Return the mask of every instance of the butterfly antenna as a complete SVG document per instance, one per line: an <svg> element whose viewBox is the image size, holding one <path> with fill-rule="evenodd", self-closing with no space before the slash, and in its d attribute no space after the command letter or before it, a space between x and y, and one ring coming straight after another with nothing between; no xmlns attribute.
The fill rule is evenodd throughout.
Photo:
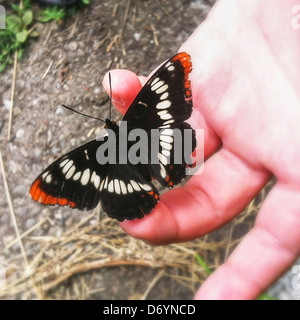
<svg viewBox="0 0 300 320"><path fill-rule="evenodd" d="M63 104L62 105L63 107L76 113L84 116L90 118L97 120L98 120L105 123L105 121L104 120L97 117L96 117L89 115L85 114L74 109L70 107Z"/></svg>
<svg viewBox="0 0 300 320"><path fill-rule="evenodd" d="M109 115L109 119L111 119L112 113L112 89L111 78L111 74L109 71L109 78L110 94L110 104Z"/></svg>

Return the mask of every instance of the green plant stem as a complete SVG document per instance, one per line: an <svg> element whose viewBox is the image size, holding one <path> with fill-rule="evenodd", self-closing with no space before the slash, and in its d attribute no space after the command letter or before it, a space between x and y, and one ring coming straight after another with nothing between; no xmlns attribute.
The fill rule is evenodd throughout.
<svg viewBox="0 0 300 320"><path fill-rule="evenodd" d="M208 275L211 275L213 272L206 263L200 256L201 255L195 254L195 257L197 261L199 264L200 265L201 265Z"/></svg>

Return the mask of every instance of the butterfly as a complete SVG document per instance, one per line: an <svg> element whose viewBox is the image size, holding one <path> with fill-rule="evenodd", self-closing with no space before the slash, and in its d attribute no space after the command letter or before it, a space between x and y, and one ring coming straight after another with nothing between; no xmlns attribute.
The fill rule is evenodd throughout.
<svg viewBox="0 0 300 320"><path fill-rule="evenodd" d="M108 141L109 135L102 140L93 140L71 151L55 161L44 170L31 185L30 194L32 199L45 205L52 205L67 206L81 210L90 210L94 208L101 202L102 207L109 217L114 218L120 221L141 218L150 213L159 201L159 192L152 182L154 178L164 187L174 187L186 177L187 162L182 155L180 163L175 162L174 148L175 144L173 134L175 130L183 132L187 129L192 132L191 138L192 152L196 147L196 141L195 132L185 120L190 118L193 106L192 101L191 84L189 78L192 68L190 56L182 51L166 61L150 78L142 88L128 109L121 122L127 123L129 133L135 129L143 129L150 142L151 130L156 129L159 133L159 142L156 155L158 161L154 163L113 163L100 164L97 160L97 150ZM106 127L117 134L121 127L109 119L105 119ZM151 142L147 147L151 152ZM119 147L119 139L117 139L117 150Z"/></svg>

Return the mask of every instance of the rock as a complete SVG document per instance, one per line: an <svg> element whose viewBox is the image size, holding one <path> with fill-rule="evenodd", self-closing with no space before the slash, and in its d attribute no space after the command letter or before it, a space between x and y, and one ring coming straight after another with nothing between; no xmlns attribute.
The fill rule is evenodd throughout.
<svg viewBox="0 0 300 320"><path fill-rule="evenodd" d="M64 106L63 108L61 104L59 105L58 105L55 113L58 115L60 115L64 114Z"/></svg>
<svg viewBox="0 0 300 320"><path fill-rule="evenodd" d="M20 216L24 216L24 215L28 214L29 209L28 208L24 206L21 206L19 207L14 210L16 214L16 215Z"/></svg>
<svg viewBox="0 0 300 320"><path fill-rule="evenodd" d="M15 187L14 187L12 191L12 192L15 197L18 196L23 196L28 193L26 192L28 191L26 187L23 185L19 185Z"/></svg>
<svg viewBox="0 0 300 320"><path fill-rule="evenodd" d="M5 109L10 110L11 108L11 100L9 99L2 99L2 102Z"/></svg>
<svg viewBox="0 0 300 320"><path fill-rule="evenodd" d="M16 138L18 139L22 139L24 137L25 133L24 129L21 128L17 130L16 134Z"/></svg>
<svg viewBox="0 0 300 320"><path fill-rule="evenodd" d="M74 41L73 41L69 44L68 48L69 46L69 50L74 51L76 51L78 47L78 44Z"/></svg>
<svg viewBox="0 0 300 320"><path fill-rule="evenodd" d="M135 32L134 35L133 34L135 40L138 41L141 39L141 33L137 32Z"/></svg>
<svg viewBox="0 0 300 320"><path fill-rule="evenodd" d="M28 229L35 225L35 223L36 223L34 218L30 218L26 220L25 224L25 228Z"/></svg>
<svg viewBox="0 0 300 320"><path fill-rule="evenodd" d="M39 158L40 157L42 153L41 149L36 147L34 150L34 152L35 158Z"/></svg>

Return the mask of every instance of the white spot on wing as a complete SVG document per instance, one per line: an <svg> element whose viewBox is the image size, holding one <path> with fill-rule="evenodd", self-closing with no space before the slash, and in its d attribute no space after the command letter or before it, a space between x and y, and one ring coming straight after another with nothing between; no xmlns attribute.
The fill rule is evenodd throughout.
<svg viewBox="0 0 300 320"><path fill-rule="evenodd" d="M130 180L130 182L132 186L134 189L134 190L139 191L141 190L137 182L136 182L132 180Z"/></svg>
<svg viewBox="0 0 300 320"><path fill-rule="evenodd" d="M99 187L100 183L100 177L97 175L95 175L94 181L94 185L96 189Z"/></svg>
<svg viewBox="0 0 300 320"><path fill-rule="evenodd" d="M47 172L45 172L42 176L43 179L45 179L49 172L48 170Z"/></svg>
<svg viewBox="0 0 300 320"><path fill-rule="evenodd" d="M171 102L169 100L165 100L163 101L158 103L156 106L157 109L166 109L170 107L171 106Z"/></svg>
<svg viewBox="0 0 300 320"><path fill-rule="evenodd" d="M175 70L175 67L172 65L171 65L167 68L168 72L169 70L170 72Z"/></svg>
<svg viewBox="0 0 300 320"><path fill-rule="evenodd" d="M173 143L173 138L174 137L170 136L161 135L160 138L160 140L168 143Z"/></svg>
<svg viewBox="0 0 300 320"><path fill-rule="evenodd" d="M65 175L67 172L73 164L73 160L68 160L68 161L64 166L62 170L62 171Z"/></svg>
<svg viewBox="0 0 300 320"><path fill-rule="evenodd" d="M48 175L47 175L46 179L46 183L50 183L52 180L52 175L50 174Z"/></svg>
<svg viewBox="0 0 300 320"><path fill-rule="evenodd" d="M75 165L73 165L69 170L66 175L65 177L66 179L70 179L73 175L76 169Z"/></svg>
<svg viewBox="0 0 300 320"><path fill-rule="evenodd" d="M104 189L106 189L108 184L108 177L106 177L104 185Z"/></svg>
<svg viewBox="0 0 300 320"><path fill-rule="evenodd" d="M95 182L94 181L95 175L96 177L96 173L94 170L93 172L90 179L91 183Z"/></svg>
<svg viewBox="0 0 300 320"><path fill-rule="evenodd" d="M125 181L119 181L121 190L123 194L127 194L127 190L126 185L124 182Z"/></svg>
<svg viewBox="0 0 300 320"><path fill-rule="evenodd" d="M114 182L112 179L108 185L108 191L110 192L114 192Z"/></svg>
<svg viewBox="0 0 300 320"><path fill-rule="evenodd" d="M170 124L175 122L174 118L173 120L172 118L171 120L166 121L165 120L164 125Z"/></svg>
<svg viewBox="0 0 300 320"><path fill-rule="evenodd" d="M163 149L162 152L162 154L166 156L166 157L170 157L171 154L169 150L167 150Z"/></svg>
<svg viewBox="0 0 300 320"><path fill-rule="evenodd" d="M87 160L89 160L88 151L86 150L88 149L84 150L85 154Z"/></svg>
<svg viewBox="0 0 300 320"><path fill-rule="evenodd" d="M156 90L156 93L159 94L164 92L168 89L168 85L166 84Z"/></svg>
<svg viewBox="0 0 300 320"><path fill-rule="evenodd" d="M169 136L173 135L173 130L171 129L166 129L161 131L161 135L167 135Z"/></svg>
<svg viewBox="0 0 300 320"><path fill-rule="evenodd" d="M147 107L147 104L141 101L139 101L138 104L142 105L146 107Z"/></svg>
<svg viewBox="0 0 300 320"><path fill-rule="evenodd" d="M159 117L163 120L167 120L172 119L172 115L168 113L163 115L162 115Z"/></svg>
<svg viewBox="0 0 300 320"><path fill-rule="evenodd" d="M117 194L121 194L121 188L120 190L119 180L117 179L114 180L114 185L115 191Z"/></svg>
<svg viewBox="0 0 300 320"><path fill-rule="evenodd" d="M164 93L160 96L160 100L164 100L168 98L169 94L170 93L166 92Z"/></svg>
<svg viewBox="0 0 300 320"><path fill-rule="evenodd" d="M166 110L161 110L163 111L159 111L157 114L161 117L161 115L167 114L169 112Z"/></svg>
<svg viewBox="0 0 300 320"><path fill-rule="evenodd" d="M155 84L151 86L151 90L154 91L158 89L159 88L164 85L164 81L160 81Z"/></svg>
<svg viewBox="0 0 300 320"><path fill-rule="evenodd" d="M163 165L160 165L160 173L163 178L166 178L167 176L166 171Z"/></svg>
<svg viewBox="0 0 300 320"><path fill-rule="evenodd" d="M102 190L104 186L105 180L103 180L100 186L99 190L102 191Z"/></svg>
<svg viewBox="0 0 300 320"><path fill-rule="evenodd" d="M168 143L164 142L160 142L161 147L164 149L171 150L172 149L172 145Z"/></svg>
<svg viewBox="0 0 300 320"><path fill-rule="evenodd" d="M146 191L151 191L152 189L150 185L144 184L139 183L139 186Z"/></svg>
<svg viewBox="0 0 300 320"><path fill-rule="evenodd" d="M167 165L168 161L167 159L163 154L160 153L159 152L158 157L160 161L163 165Z"/></svg>
<svg viewBox="0 0 300 320"><path fill-rule="evenodd" d="M152 86L156 83L157 83L158 80L159 82L159 78L157 77L151 82L151 86Z"/></svg>
<svg viewBox="0 0 300 320"><path fill-rule="evenodd" d="M81 181L80 179L82 185L86 185L89 181L90 177L90 169L86 169L83 173L81 179Z"/></svg>
<svg viewBox="0 0 300 320"><path fill-rule="evenodd" d="M79 180L79 179L81 175L81 171L77 172L73 177L74 182L75 181Z"/></svg>
<svg viewBox="0 0 300 320"><path fill-rule="evenodd" d="M133 189L130 183L129 185L128 183L127 188L129 193L132 193L133 191Z"/></svg>
<svg viewBox="0 0 300 320"><path fill-rule="evenodd" d="M60 167L64 167L67 163L69 160L70 159L66 159L59 164Z"/></svg>

